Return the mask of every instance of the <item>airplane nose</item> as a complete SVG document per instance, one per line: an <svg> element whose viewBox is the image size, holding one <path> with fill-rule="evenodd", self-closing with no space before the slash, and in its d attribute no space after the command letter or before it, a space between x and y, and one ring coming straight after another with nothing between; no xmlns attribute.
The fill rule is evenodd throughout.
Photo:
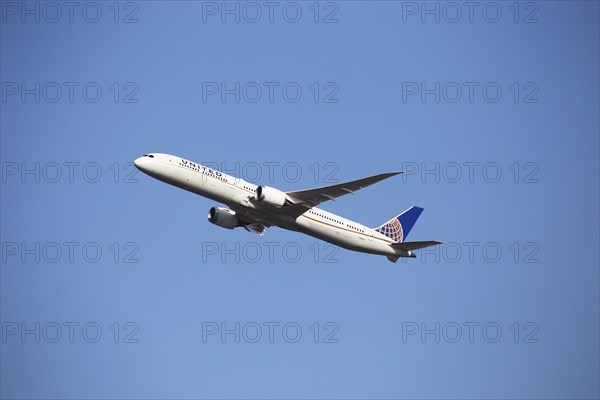
<svg viewBox="0 0 600 400"><path fill-rule="evenodd" d="M142 165L144 161L144 157L139 157L134 161L134 165L139 169L141 170L142 169Z"/></svg>

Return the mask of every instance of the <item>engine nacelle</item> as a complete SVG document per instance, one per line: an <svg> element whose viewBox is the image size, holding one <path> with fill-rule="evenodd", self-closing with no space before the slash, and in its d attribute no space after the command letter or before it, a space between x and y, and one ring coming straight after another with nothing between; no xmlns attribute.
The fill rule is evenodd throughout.
<svg viewBox="0 0 600 400"><path fill-rule="evenodd" d="M255 199L258 201L277 207L281 207L285 204L287 197L285 193L277 189L265 186L258 186L256 190Z"/></svg>
<svg viewBox="0 0 600 400"><path fill-rule="evenodd" d="M216 207L212 207L209 211L208 216L208 220L212 223L223 228L232 229L239 225L239 221L236 212L232 210L226 208Z"/></svg>

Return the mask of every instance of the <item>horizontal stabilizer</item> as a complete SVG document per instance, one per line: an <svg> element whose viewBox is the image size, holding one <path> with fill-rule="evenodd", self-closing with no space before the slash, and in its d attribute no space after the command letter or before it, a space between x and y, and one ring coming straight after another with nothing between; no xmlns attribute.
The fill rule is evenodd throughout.
<svg viewBox="0 0 600 400"><path fill-rule="evenodd" d="M406 251L410 251L424 248L436 245L442 244L442 242L436 241L417 241L413 242L408 242L392 243L391 246L395 249Z"/></svg>

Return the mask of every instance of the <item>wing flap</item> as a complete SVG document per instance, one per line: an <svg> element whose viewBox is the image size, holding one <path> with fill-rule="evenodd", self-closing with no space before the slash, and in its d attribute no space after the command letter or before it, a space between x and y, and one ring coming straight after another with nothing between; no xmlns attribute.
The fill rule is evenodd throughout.
<svg viewBox="0 0 600 400"><path fill-rule="evenodd" d="M261 235L261 236L264 235L266 228L263 224L256 222L253 223L244 225L243 226L247 231Z"/></svg>

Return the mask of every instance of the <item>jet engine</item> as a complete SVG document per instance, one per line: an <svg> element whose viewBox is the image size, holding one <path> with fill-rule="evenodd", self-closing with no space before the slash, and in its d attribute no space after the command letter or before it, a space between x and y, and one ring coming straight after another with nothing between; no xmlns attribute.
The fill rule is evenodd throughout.
<svg viewBox="0 0 600 400"><path fill-rule="evenodd" d="M224 228L232 229L239 225L239 221L235 211L226 208L216 207L212 207L209 211L208 215L208 219L211 223Z"/></svg>
<svg viewBox="0 0 600 400"><path fill-rule="evenodd" d="M275 207L281 207L285 204L287 197L285 193L277 189L265 186L258 186L256 190L255 199L259 201Z"/></svg>

